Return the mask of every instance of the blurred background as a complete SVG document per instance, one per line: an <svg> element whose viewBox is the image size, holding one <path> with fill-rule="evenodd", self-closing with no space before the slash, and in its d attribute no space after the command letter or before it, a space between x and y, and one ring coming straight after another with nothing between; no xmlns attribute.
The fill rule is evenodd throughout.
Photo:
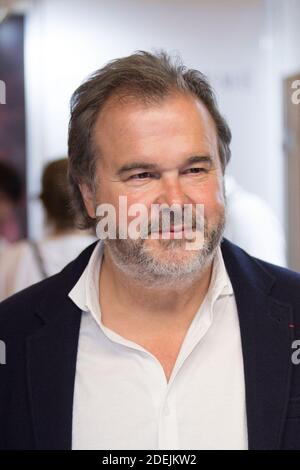
<svg viewBox="0 0 300 470"><path fill-rule="evenodd" d="M22 196L16 205L11 219L1 231L9 241L26 238L37 240L44 235L44 210L40 197L42 172L46 164L66 154L70 96L75 89L88 75L111 59L129 54L136 50L154 50L163 48L172 53L180 55L187 66L199 69L208 76L215 90L220 108L227 119L233 134L231 163L228 168L228 198L232 206L229 213L228 237L254 254L270 261L300 271L300 103L293 101L300 77L300 0L56 0L0 1L0 160L13 163L22 181ZM258 251L251 247L257 230L247 228L247 221L262 227L263 234ZM270 251L274 239L274 257ZM249 246L242 240L248 237ZM270 221L264 229L264 221Z"/></svg>

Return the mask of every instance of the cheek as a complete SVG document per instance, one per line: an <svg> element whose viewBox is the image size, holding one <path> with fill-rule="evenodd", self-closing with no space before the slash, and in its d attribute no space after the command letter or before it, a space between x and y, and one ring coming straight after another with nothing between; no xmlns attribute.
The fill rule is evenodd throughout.
<svg viewBox="0 0 300 470"><path fill-rule="evenodd" d="M215 181L207 184L203 186L199 192L201 197L198 196L196 202L200 204L204 204L205 216L209 218L214 218L214 217L224 213L225 207L225 201L223 188L222 183L223 182Z"/></svg>
<svg viewBox="0 0 300 470"><path fill-rule="evenodd" d="M135 188L134 191L130 188L126 188L118 182L113 183L111 182L107 186L103 185L101 189L97 193L97 198L98 204L102 203L111 204L114 208L116 216L117 224L126 217L127 223L139 216L141 212L133 212L132 215L128 215L128 211L130 207L136 211L136 207L132 207L135 204L140 204L146 209L141 213L149 218L151 205L154 201L153 196L151 191L145 192L144 188ZM121 213L121 219L119 218Z"/></svg>

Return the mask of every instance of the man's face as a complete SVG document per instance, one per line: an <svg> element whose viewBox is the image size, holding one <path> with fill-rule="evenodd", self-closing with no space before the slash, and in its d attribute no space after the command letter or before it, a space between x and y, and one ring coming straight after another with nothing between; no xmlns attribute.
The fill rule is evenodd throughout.
<svg viewBox="0 0 300 470"><path fill-rule="evenodd" d="M97 120L94 130L94 139L97 149L101 155L97 169L97 181L96 204L109 203L113 205L118 213L119 196L126 196L128 208L132 203L141 203L146 205L150 217L150 209L152 204L180 205L189 204L195 208L197 204L204 204L205 228L205 239L201 257L198 250L194 251L186 250L182 240L167 240L149 238L141 240L108 240L107 244L115 261L120 265L143 265L143 271L151 270L158 275L187 274L201 269L219 243L224 226L224 209L223 176L218 151L217 133L214 122L205 106L191 95L175 94L156 104L146 105L139 101L133 99L122 102L111 99L102 110ZM95 216L95 205L84 191L87 210L90 216Z"/></svg>

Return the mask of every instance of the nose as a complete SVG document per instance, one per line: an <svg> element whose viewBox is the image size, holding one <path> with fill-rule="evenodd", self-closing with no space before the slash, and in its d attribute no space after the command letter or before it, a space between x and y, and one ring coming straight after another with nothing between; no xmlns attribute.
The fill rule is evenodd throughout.
<svg viewBox="0 0 300 470"><path fill-rule="evenodd" d="M169 175L161 178L161 189L159 197L157 201L160 205L164 203L170 206L173 204L178 204L182 206L186 203L188 199L183 189L178 175Z"/></svg>

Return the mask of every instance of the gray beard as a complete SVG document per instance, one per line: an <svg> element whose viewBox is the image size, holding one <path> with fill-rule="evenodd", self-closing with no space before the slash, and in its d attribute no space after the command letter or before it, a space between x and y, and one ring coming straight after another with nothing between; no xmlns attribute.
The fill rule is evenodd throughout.
<svg viewBox="0 0 300 470"><path fill-rule="evenodd" d="M176 285L186 285L192 283L207 268L214 258L217 249L221 242L225 226L225 215L222 215L215 226L209 227L205 222L204 231L204 241L202 249L189 252L194 254L180 263L176 260L164 262L157 257L153 257L151 251L145 247L145 239L131 240L133 239L108 239L104 240L105 247L114 264L127 276L133 279L139 284L154 287ZM156 240L164 250L182 249L187 240L174 240Z"/></svg>

